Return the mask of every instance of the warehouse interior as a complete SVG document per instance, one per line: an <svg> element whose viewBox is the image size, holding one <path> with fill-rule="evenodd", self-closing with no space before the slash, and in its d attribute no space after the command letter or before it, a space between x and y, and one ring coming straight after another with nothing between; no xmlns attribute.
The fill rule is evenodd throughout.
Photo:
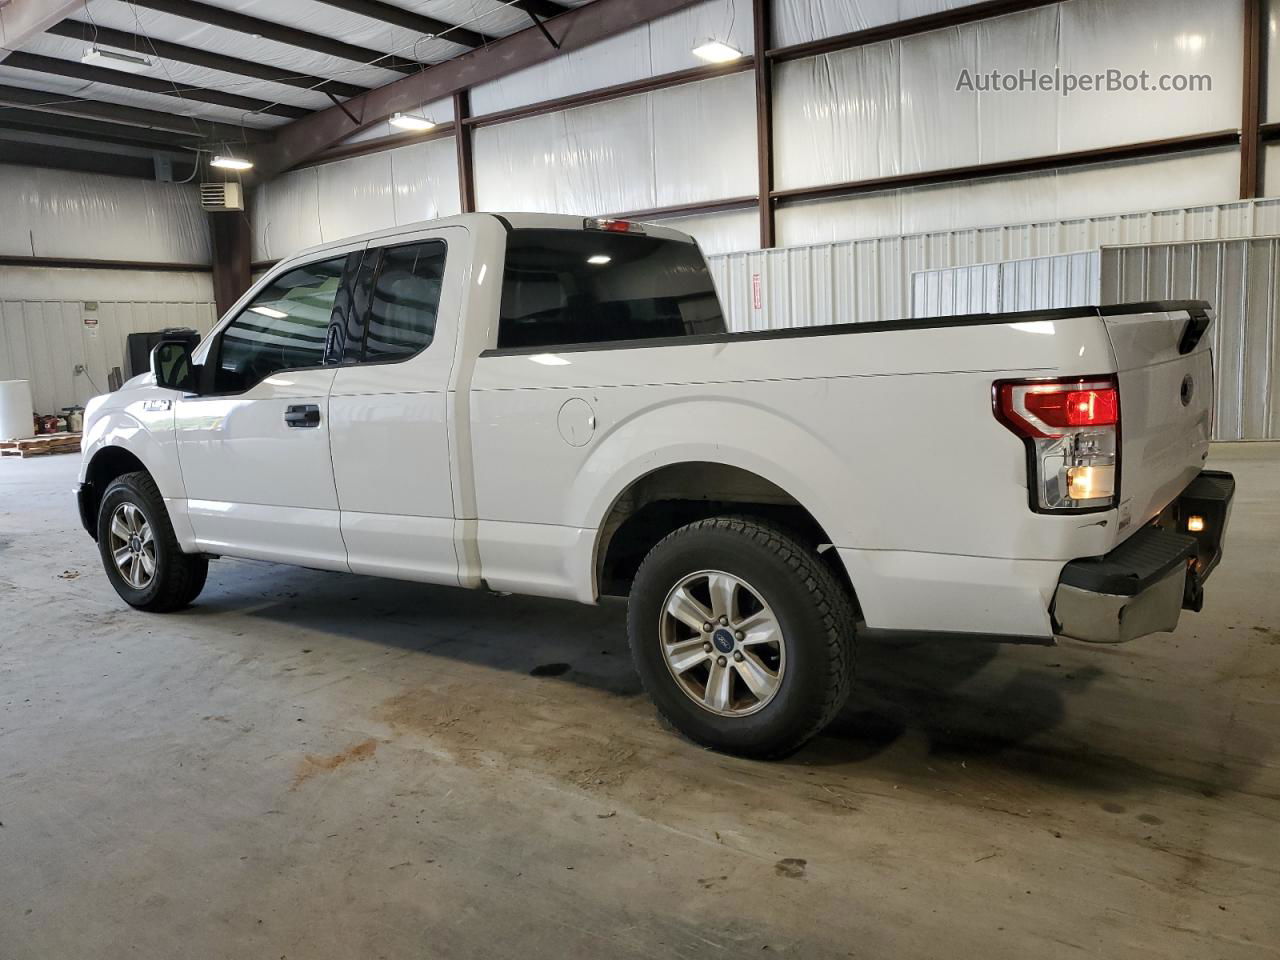
<svg viewBox="0 0 1280 960"><path fill-rule="evenodd" d="M999 957L1268 957L1280 942L1280 779L1275 734L1280 716L1280 0L5 0L0 0L0 394L28 430L0 442L0 766L0 957L933 957L944 951ZM769 764L708 752L674 734L644 698L626 646L626 610L223 558L194 606L164 618L127 608L113 593L72 496L85 404L149 369L148 349L175 328L203 337L274 265L306 248L388 228L478 211L552 213L660 224L697 239L733 332L1136 302L1207 300L1214 311L1210 467L1233 471L1238 485L1227 549L1201 612L1167 632L1106 649L1065 639L1053 648L917 637L860 641L852 699L829 729L789 759ZM1148 77L1169 89L1002 89L996 80L1029 76ZM965 509L961 488L936 491Z"/></svg>

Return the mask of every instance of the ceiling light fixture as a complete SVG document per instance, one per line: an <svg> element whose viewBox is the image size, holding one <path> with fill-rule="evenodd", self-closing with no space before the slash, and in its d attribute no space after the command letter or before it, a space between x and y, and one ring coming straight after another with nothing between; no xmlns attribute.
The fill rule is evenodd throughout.
<svg viewBox="0 0 1280 960"><path fill-rule="evenodd" d="M401 113L395 113L388 122L393 126L410 131L425 131L434 128L437 124L431 118L423 116L417 116Z"/></svg>
<svg viewBox="0 0 1280 960"><path fill-rule="evenodd" d="M211 161L211 166L218 168L241 171L250 169L255 165L250 161L232 156L222 155L215 155Z"/></svg>
<svg viewBox="0 0 1280 960"><path fill-rule="evenodd" d="M611 262L611 256L603 254L595 254L597 255L592 255L587 258L587 263L595 265L603 265Z"/></svg>
<svg viewBox="0 0 1280 960"><path fill-rule="evenodd" d="M119 52L91 46L81 58L81 63L132 73L141 73L151 68L153 64L149 57L138 54Z"/></svg>
<svg viewBox="0 0 1280 960"><path fill-rule="evenodd" d="M740 58L744 55L742 51L724 42L713 39L708 39L692 48L692 53L701 59L711 63L726 63Z"/></svg>

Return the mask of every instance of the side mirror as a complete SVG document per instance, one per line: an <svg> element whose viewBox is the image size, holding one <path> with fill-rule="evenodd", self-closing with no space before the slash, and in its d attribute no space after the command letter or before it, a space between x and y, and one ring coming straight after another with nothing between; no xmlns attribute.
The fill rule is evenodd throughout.
<svg viewBox="0 0 1280 960"><path fill-rule="evenodd" d="M188 340L163 340L152 349L150 357L150 367L158 386L190 393L196 392L195 368L192 359L192 346Z"/></svg>

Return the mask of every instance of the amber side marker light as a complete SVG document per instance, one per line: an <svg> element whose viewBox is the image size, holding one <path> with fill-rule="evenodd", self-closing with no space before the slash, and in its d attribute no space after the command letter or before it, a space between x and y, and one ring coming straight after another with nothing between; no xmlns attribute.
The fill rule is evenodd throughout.
<svg viewBox="0 0 1280 960"><path fill-rule="evenodd" d="M1204 518L1198 515L1191 515L1187 521L1187 531L1197 533L1204 531L1206 525Z"/></svg>

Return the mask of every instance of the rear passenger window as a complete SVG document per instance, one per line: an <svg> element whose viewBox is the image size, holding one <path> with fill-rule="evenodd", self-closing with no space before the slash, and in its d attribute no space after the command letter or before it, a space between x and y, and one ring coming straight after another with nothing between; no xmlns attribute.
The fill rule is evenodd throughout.
<svg viewBox="0 0 1280 960"><path fill-rule="evenodd" d="M433 240L384 249L373 290L365 340L364 361L392 361L413 356L427 347L434 337L445 265L446 247L445 242Z"/></svg>
<svg viewBox="0 0 1280 960"><path fill-rule="evenodd" d="M498 348L520 348L676 337L725 332L726 326L706 262L694 243L643 235L605 232L596 230L516 229L508 234L498 337Z"/></svg>

